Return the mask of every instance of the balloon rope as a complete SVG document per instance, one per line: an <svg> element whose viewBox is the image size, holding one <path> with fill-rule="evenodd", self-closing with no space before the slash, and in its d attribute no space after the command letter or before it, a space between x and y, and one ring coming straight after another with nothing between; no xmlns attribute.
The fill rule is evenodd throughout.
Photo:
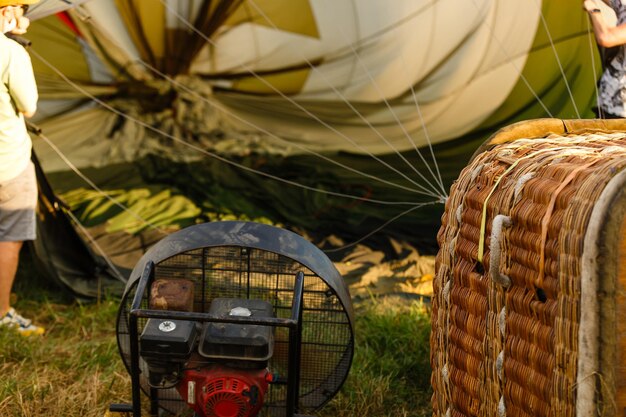
<svg viewBox="0 0 626 417"><path fill-rule="evenodd" d="M485 25L487 26L491 33L492 37L498 45L501 51L517 72L520 78L550 118L554 118L554 116L540 98L536 92L533 88L528 80L524 75L522 69L515 63L513 58L509 54L501 40L496 36L495 30L492 25L491 25L485 21ZM476 2L476 0L472 0L475 6L479 11L479 6Z"/></svg>
<svg viewBox="0 0 626 417"><path fill-rule="evenodd" d="M379 200L341 193L320 189L272 175L249 167L227 159L219 155L187 142L171 134L161 130L145 122L135 118L111 106L87 91L64 75L61 71L40 55L31 47L30 52L58 75L66 82L82 94L106 109L149 130L168 138L182 145L227 164L249 172L253 173L284 183L319 193L377 204L386 205L406 205L415 206L417 202L396 202L383 200ZM438 202L444 201L439 198ZM440 197L435 195L432 197Z"/></svg>
<svg viewBox="0 0 626 417"><path fill-rule="evenodd" d="M579 112L572 92L568 81L559 57L557 50L546 21L542 8L542 3L535 1L539 8L542 23L547 35L555 57L565 84L567 90L571 100L578 119L582 118Z"/></svg>
<svg viewBox="0 0 626 417"><path fill-rule="evenodd" d="M306 151L318 157L347 170L358 174L365 177L373 179L382 183L419 194L430 196L442 200L440 196L429 191L425 192L412 188L403 186L361 171L336 161L324 155L308 149L300 145L294 144L270 132L265 129L250 122L230 111L224 106L210 100L206 97L193 90L147 63L139 59L138 62L155 73L174 85L202 100L232 117L248 125L273 138L285 143Z"/></svg>
<svg viewBox="0 0 626 417"><path fill-rule="evenodd" d="M440 191L424 178L427 184L434 190L435 194L427 194L430 192L427 188L411 179L405 174L396 168L390 165L375 155L368 151L352 139L310 111L278 89L255 71L247 64L240 65L253 76L270 89L311 118L334 133L341 137L363 152L395 172L418 187L423 190L425 194L442 198L445 198L445 195L440 195ZM215 48L217 48L217 44L211 39L199 30L190 22L181 15L168 4L164 0L160 0L164 7L169 11L187 27ZM393 148L398 155L414 169L408 162L405 157Z"/></svg>
<svg viewBox="0 0 626 417"><path fill-rule="evenodd" d="M411 84L410 88L412 95L420 121L430 152L435 168L439 185L447 199L447 191L445 188L439 167L434 152L430 135L418 101L417 96L413 84ZM407 67L405 59L404 52L401 52L401 59L403 60L405 72ZM418 148L415 145L415 149L421 158L421 154Z"/></svg>
<svg viewBox="0 0 626 417"><path fill-rule="evenodd" d="M111 196L99 187L79 170L48 137L41 133L37 136L45 141L64 162L65 164L98 193L110 201L115 205L158 232L162 234L168 234L164 230L144 218ZM126 280L112 260L97 242L97 241L75 215L69 209L66 212L87 238L109 266L116 277L125 283ZM435 201L413 204L413 206L389 220L382 225L353 242L344 246L324 251L327 253L337 252L351 247L360 243L386 227L393 222L419 208L440 203L440 200ZM117 114L122 115L116 111L113 111ZM96 102L101 103L96 98ZM109 110L115 110L110 107Z"/></svg>
<svg viewBox="0 0 626 417"><path fill-rule="evenodd" d="M105 261L117 279L125 283L127 282L127 280L117 267L112 260L104 250L98 243L95 238L80 221L70 210L63 210L72 220L90 242L96 250L102 257Z"/></svg>
<svg viewBox="0 0 626 417"><path fill-rule="evenodd" d="M100 188L77 168L62 152L50 139L41 133L37 135L46 142L58 156L62 159L64 163L92 188L115 205L124 211L129 213L138 220L164 235L167 235L167 232L144 218L117 200Z"/></svg>
<svg viewBox="0 0 626 417"><path fill-rule="evenodd" d="M413 181L400 172L395 168L375 157L374 159L378 160L391 169L403 176L409 181L418 187L419 189L404 186L367 173L346 165L296 143L292 142L280 137L257 125L239 116L235 113L229 110L226 106L210 100L206 97L193 90L176 80L163 73L151 65L138 58L135 63L140 64L177 86L225 114L274 139L281 142L327 161L332 164L359 175L393 187L420 194L436 198L440 201L444 201L446 197L438 193L434 193L420 184ZM87 19L86 22L93 24L92 19Z"/></svg>
<svg viewBox="0 0 626 417"><path fill-rule="evenodd" d="M598 87L598 79L595 59L594 46L592 40L595 36L592 29L590 25L589 19L586 19L587 29L589 36L589 43L591 58L592 69L595 89L596 95L596 102L598 109L598 113L600 110L600 97Z"/></svg>
<svg viewBox="0 0 626 417"><path fill-rule="evenodd" d="M378 83L372 75L370 70L364 62L358 50L353 44L349 42L348 37L342 29L342 24L337 24L338 31L347 42L352 54L356 58L359 65L362 68L369 79L370 85L374 87L378 94L389 110L395 121L402 131L405 136L416 151L433 178L437 181L437 178L419 150L418 149L416 143L406 129L404 125L399 119L396 113L383 92L382 92ZM427 181L421 173L417 170L399 153L397 154L423 179ZM446 192L442 182L437 183L438 184L444 196ZM433 2L428 5L431 6L437 2Z"/></svg>
<svg viewBox="0 0 626 417"><path fill-rule="evenodd" d="M372 124L367 118L360 113L341 91L340 91L329 81L324 72L320 70L299 50L297 52L308 65L314 73L318 74L325 82L362 121L366 123L369 128L391 149L411 168L418 174L422 180L428 182L424 175L415 168ZM409 141L440 188L437 192L441 191L445 197L446 193L439 171L436 160L433 152L433 161L437 169L438 176L433 172L418 148L415 142L398 119L392 107L381 92L377 89L381 97ZM248 3L269 23L272 28L280 30L273 20L263 11L254 0L249 0ZM352 55L357 57L361 61L358 52L354 48L353 43L348 43L352 51ZM432 153L432 145L427 131L424 126L427 141ZM365 68L370 80L375 83L370 74L369 70ZM422 121L423 127L423 120L418 104L418 112ZM292 44L289 44L290 49L295 50ZM427 5L431 8L434 3ZM412 84L410 89L414 92ZM422 13L425 9L420 10ZM418 16L418 13L413 16Z"/></svg>
<svg viewBox="0 0 626 417"><path fill-rule="evenodd" d="M410 202L386 202L321 190L275 177L266 173L252 169L224 159L209 152L191 145L167 133L152 127L143 122L123 113L100 100L72 81L35 51L31 49L32 54L48 66L70 85L95 102L110 111L116 114L176 141L200 151L221 161L264 176L314 191L337 196L361 200L367 202L374 202L382 204L411 205L412 207L397 215L372 231L353 242L344 246L324 251L328 253L340 251L356 245L382 230L393 222L417 209L430 205L444 203L446 199L438 199L433 201L420 203ZM50 139L40 133L39 135L77 175L90 185L93 189L119 207L159 232L165 234L163 230L142 217L112 197L94 183L79 170ZM106 253L72 213L70 215L118 276L122 276Z"/></svg>
<svg viewBox="0 0 626 417"><path fill-rule="evenodd" d="M396 220L402 217L419 208L430 205L436 204L438 202L426 202L417 205L397 215L369 233L355 241L346 245L336 248L324 250L325 253L331 253L341 251L345 249L349 248L358 244L380 231Z"/></svg>

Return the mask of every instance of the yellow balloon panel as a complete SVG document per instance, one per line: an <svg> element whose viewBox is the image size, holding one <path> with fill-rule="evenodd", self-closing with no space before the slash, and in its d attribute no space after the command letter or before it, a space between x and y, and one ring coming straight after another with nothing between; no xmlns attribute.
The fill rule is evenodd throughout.
<svg viewBox="0 0 626 417"><path fill-rule="evenodd" d="M140 52L143 59L153 63L157 60L162 59L165 53L165 38L164 34L165 24L165 8L159 1L151 0L116 0L115 2L122 18L126 24L126 28Z"/></svg>
<svg viewBox="0 0 626 417"><path fill-rule="evenodd" d="M33 40L32 48L41 55L65 75L73 80L87 82L91 81L89 67L83 47L73 30L57 16L53 15L37 22L30 27L28 34L28 38ZM51 76L54 78L60 78L50 67L34 57L32 58L33 64L35 72L39 79L41 75Z"/></svg>
<svg viewBox="0 0 626 417"><path fill-rule="evenodd" d="M225 26L235 26L247 22L279 29L285 31L299 34L310 37L317 38L320 36L315 18L309 0L256 0L252 1L246 1L225 21Z"/></svg>
<svg viewBox="0 0 626 417"><path fill-rule="evenodd" d="M275 74L265 75L260 75L257 77L248 77L237 80L233 83L231 88L234 90L258 94L271 94L275 95L278 91L284 94L296 94L300 92L305 84L311 71L308 67L304 69L290 70Z"/></svg>

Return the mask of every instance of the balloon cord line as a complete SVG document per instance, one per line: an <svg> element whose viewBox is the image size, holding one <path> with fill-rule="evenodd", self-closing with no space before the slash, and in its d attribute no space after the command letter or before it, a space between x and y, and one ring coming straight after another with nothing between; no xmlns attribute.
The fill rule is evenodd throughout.
<svg viewBox="0 0 626 417"><path fill-rule="evenodd" d="M31 48L30 50L33 55L51 69L71 86L81 93L107 110L158 134L168 138L177 143L227 164L252 173L284 183L319 193L371 203L386 205L406 205L415 206L417 202L390 201L367 198L348 194L325 190L310 186L286 179L261 171L255 169L227 159L217 154L190 143L131 116L115 108L96 97L74 82L66 76L57 68L36 52L36 50ZM436 202L443 202L443 199L437 198Z"/></svg>
<svg viewBox="0 0 626 417"><path fill-rule="evenodd" d="M428 205L432 205L438 202L425 202L427 203L422 203L414 207L410 208L399 214L394 217L372 231L353 242L343 246L336 248L324 250L325 253L329 253L338 252L346 249L356 245L360 243L383 229L393 222L417 209Z"/></svg>
<svg viewBox="0 0 626 417"><path fill-rule="evenodd" d="M413 84L411 84L410 89L412 94L413 100L415 104L417 113L430 151L431 157L433 161L437 176L439 185L447 199L448 195L444 185L441 173L436 158L434 151L430 134L427 127L426 122L423 116L420 105L417 98L417 94L414 88ZM403 61L404 65L403 65L405 72L407 67L405 58L404 51L401 54L401 58ZM420 156L422 155L417 147L415 149Z"/></svg>
<svg viewBox="0 0 626 417"><path fill-rule="evenodd" d="M598 89L598 80L594 50L594 46L592 40L595 36L591 27L590 26L589 19L586 19L587 28L588 34L590 51L593 77L596 95L596 102L598 109L598 113L600 110L600 97Z"/></svg>
<svg viewBox="0 0 626 417"><path fill-rule="evenodd" d="M41 133L37 136L45 141L48 146L62 159L65 164L93 189L98 193L107 199L122 210L129 213L138 220L153 229L164 235L168 235L165 231L156 225L150 222L117 200L100 188L77 168L62 152L48 137Z"/></svg>
<svg viewBox="0 0 626 417"><path fill-rule="evenodd" d="M540 10L540 14L542 23L549 40L551 46L557 63L559 67L560 71L573 106L578 119L582 118L581 117L577 106L571 89L567 78L557 51L556 46L554 42L552 37L544 15L541 2L536 0L535 2Z"/></svg>
<svg viewBox="0 0 626 417"><path fill-rule="evenodd" d="M412 182L423 190L408 187L377 177L341 163L298 144L294 144L243 118L230 111L227 107L209 99L157 69L145 61L139 60L137 62L144 66L153 72L169 82L215 108L245 124L279 141L303 150L315 156L325 160L335 165L357 174L397 188L432 197L441 199L443 197L430 191L419 184Z"/></svg>
<svg viewBox="0 0 626 417"><path fill-rule="evenodd" d="M316 115L296 101L278 89L255 71L248 64L242 64L241 66L264 85L273 91L285 100L297 108L312 119L347 141L362 152L368 155L379 162L425 191L427 190L424 186L411 179L405 174L370 152L351 138ZM164 0L160 0L164 7L169 11L191 30L215 48L217 48L217 44L211 39L176 11L171 8ZM445 198L445 195L439 195L440 191L435 187L418 172L430 187L434 190L436 197ZM398 150L392 147L401 159L408 163L411 168L415 169ZM383 141L388 142L383 136Z"/></svg>
<svg viewBox="0 0 626 417"><path fill-rule="evenodd" d="M125 283L128 281L121 272L113 262L109 255L104 250L98 243L95 238L80 221L70 210L63 210L68 215L90 242L96 250L102 257L113 273L117 279Z"/></svg>
<svg viewBox="0 0 626 417"><path fill-rule="evenodd" d="M398 117L396 113L385 95L380 88L379 84L374 78L369 68L365 64L358 49L362 49L361 47L357 48L351 43L350 43L347 35L343 29L341 24L337 24L336 26L339 32L347 43L359 65L367 76L371 86L373 86L376 91L389 110L396 123L400 128L405 136L411 144L426 167L433 178L437 181L437 177L432 170L419 150L414 140ZM404 161L423 179L427 181L421 173L411 165L409 161L393 147L392 147L402 159ZM442 182L437 182L440 188L437 192L441 191L445 197L446 192ZM433 6L436 2L435 0L427 6Z"/></svg>
<svg viewBox="0 0 626 417"><path fill-rule="evenodd" d="M42 133L37 135L46 142L53 150L68 166L73 171L98 193L126 212L130 213L134 217L158 232L167 236L167 232L145 219L101 189L80 171L62 152L49 138ZM70 210L63 211L69 215L75 224L76 224L109 266L118 279L123 282L127 282L123 275L115 265L110 257L98 243L96 239ZM329 253L340 251L355 246L383 229L393 222L419 208L439 203L439 201L431 201L417 204L394 217L372 231L353 242L344 246L323 251Z"/></svg>
<svg viewBox="0 0 626 417"><path fill-rule="evenodd" d="M369 154L373 158L387 167L396 172L419 188L417 189L404 186L381 178L356 169L335 160L329 157L314 151L303 146L280 137L257 125L239 116L224 105L219 104L215 101L210 100L196 91L186 86L182 83L165 74L141 59L137 59L135 63L137 63L147 68L156 74L210 105L225 114L276 140L299 149L327 161L332 164L359 175L400 189L436 198L442 201L447 197L439 193L430 191L422 185L412 180L398 170L379 158Z"/></svg>
<svg viewBox="0 0 626 417"><path fill-rule="evenodd" d="M430 168L421 154L415 143L404 127L402 123L398 118L391 106L378 87L376 83L368 69L363 65L362 61L359 56L357 51L352 47L353 52L367 73L368 76L373 83L383 99L391 111L398 124L402 129L407 137L411 142L425 164L428 168L433 177L437 180L437 178ZM335 87L331 85L333 89L355 112L357 114L391 147L395 150L398 155L425 180L432 186L407 160L389 143L384 138L371 124L371 123L364 118L351 104ZM422 121L422 125L425 130L426 137L432 153L439 180L438 184L442 187L443 194L444 195L440 197L445 197L445 190L442 183L441 177L432 148L432 145L425 125L423 122L423 118L419 106L415 92L412 85L411 90L413 94L420 118ZM578 115L578 110L568 83L564 73L563 68L560 61L553 42L546 25L545 19L542 12L541 16L553 49L562 74L564 79L575 109ZM432 202L430 203L426 203L413 207L391 220L387 223L380 228L382 228L393 221L399 217L408 213L426 204L432 204L437 202ZM164 132L160 131L158 132L175 140L172 136ZM318 71L315 67L311 62L307 60L312 69ZM265 80L257 74L253 74L258 78L263 81ZM542 105L541 101L536 95L533 90L533 93ZM593 62L594 68L594 78L595 76L595 62ZM266 173L260 172L256 172L262 175ZM370 153L370 156L372 156L376 159L377 158ZM364 199L366 201L372 201L374 200ZM368 235L362 239L365 239L371 235ZM295 105L298 105L293 101L291 102ZM151 129L155 131L158 131L158 129ZM267 83L268 87L272 84ZM319 121L322 122L318 118L314 117ZM186 142L182 141L180 142L186 144ZM529 84L527 84L530 89L531 88ZM544 105L544 109L548 112ZM135 119L135 122L139 122L139 121ZM149 128L149 126L145 126L143 127ZM204 153L210 154L208 151ZM322 191L316 189L314 191ZM286 95L284 97L289 99ZM310 187L305 186L306 189ZM593 59L593 53L592 55L592 61ZM93 96L92 99L96 99ZM327 81L325 77L323 78ZM376 232L375 230L372 234ZM163 3L163 0L160 1ZM207 39L207 41L211 41Z"/></svg>
<svg viewBox="0 0 626 417"><path fill-rule="evenodd" d="M162 234L168 234L164 230L153 224L111 196L100 188L81 172L62 152L49 138L42 133L37 135L46 142L53 150L66 164L73 171L98 193L126 212L130 213L134 217L150 227ZM440 201L432 201L430 202L418 203L396 216L386 222L382 225L353 242L344 246L324 251L327 253L337 252L351 247L360 243L383 229L393 222L419 208L440 203ZM98 244L95 238L89 232L75 215L69 210L65 211L72 219L94 246L112 270L116 276L124 282L126 281L121 273L103 249Z"/></svg>
<svg viewBox="0 0 626 417"><path fill-rule="evenodd" d="M415 171L424 181L429 181L408 161L402 155L358 109L348 100L346 96L329 81L328 77L299 50L296 51L300 56L308 65L313 72L321 77L324 81L361 120L383 141L398 155L403 159L405 163ZM383 94L378 90L379 94L401 128L409 141L445 196L446 192L443 183L434 154L430 137L426 128L418 106L418 111L428 144L431 150L433 161L437 171L437 176L432 170L421 153L415 142L405 129L402 124L398 119L391 105L385 98ZM280 30L276 24L263 10L254 0L249 0L249 4L269 23L273 29ZM355 51L351 43L348 43L352 49L352 56L359 57L358 51ZM438 0L419 11L421 12L433 6ZM297 50L290 43L289 48L293 51ZM411 87L415 99L415 95L412 82ZM404 52L402 51L401 55L404 60ZM369 70L365 68L368 74L370 74ZM420 15L415 13L414 17Z"/></svg>
<svg viewBox="0 0 626 417"><path fill-rule="evenodd" d="M513 59L509 54L502 42L496 34L495 29L489 23L485 22L486 26L487 26L491 33L491 37L495 40L499 47L501 51L505 56L510 63L517 72L520 78L524 83L536 100L541 106L546 113L550 118L554 118L554 116L543 102L528 80L523 73L522 69L515 63ZM473 3L479 11L479 6L476 2L476 0L472 0Z"/></svg>
<svg viewBox="0 0 626 417"><path fill-rule="evenodd" d="M69 168L73 171L98 193L110 201L115 205L158 232L162 234L168 234L165 231L147 220L111 196L99 187L79 170L48 137L39 132L38 137L45 141L48 146L64 161ZM121 282L126 282L126 280L111 259L97 241L75 215L70 210L66 210L66 212L103 258L116 276ZM382 230L394 221L402 217L419 208L429 205L433 205L439 203L439 201L433 201L431 202L419 203L401 213L365 235L356 241L338 248L324 251L330 253L340 251L356 245Z"/></svg>

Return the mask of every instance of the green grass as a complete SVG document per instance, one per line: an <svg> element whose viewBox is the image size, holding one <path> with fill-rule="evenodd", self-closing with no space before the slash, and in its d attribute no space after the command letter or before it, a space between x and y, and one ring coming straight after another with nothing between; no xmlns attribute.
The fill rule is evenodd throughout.
<svg viewBox="0 0 626 417"><path fill-rule="evenodd" d="M0 416L7 417L58 416L104 416L109 403L130 402L130 379L119 357L115 337L115 325L118 303L114 298L87 304L75 301L50 284L42 281L30 268L28 262L23 262L14 289L17 294L16 306L20 312L46 327L47 335L39 338L25 338L8 331L0 331ZM430 387L429 344L430 318L428 309L417 301L405 302L374 299L356 306L356 347L353 365L348 379L337 397L317 413L317 417L380 417L431 416L430 401L431 391Z"/></svg>
<svg viewBox="0 0 626 417"><path fill-rule="evenodd" d="M430 404L431 397L429 351L430 317L428 309L420 302L415 301L398 303L398 299L390 300L374 300L368 304L357 306L356 323L356 345L354 361L347 381L339 395L319 413L319 417L337 417L360 416L383 417L415 417L432 415Z"/></svg>
<svg viewBox="0 0 626 417"><path fill-rule="evenodd" d="M9 331L0 331L0 366L2 377L0 384L0 416L103 416L107 403L117 398L127 397L128 376L121 365L114 337L114 326L117 307L117 302L110 300L91 305L71 304L59 304L53 301L42 302L21 300L16 304L19 308L47 328L47 336L26 338Z"/></svg>

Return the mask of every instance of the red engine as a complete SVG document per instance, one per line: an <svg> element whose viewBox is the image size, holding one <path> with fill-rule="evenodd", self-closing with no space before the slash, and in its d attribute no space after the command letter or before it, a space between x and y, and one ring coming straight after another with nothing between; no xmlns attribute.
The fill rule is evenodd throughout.
<svg viewBox="0 0 626 417"><path fill-rule="evenodd" d="M191 408L201 417L256 417L263 404L263 399L268 389L268 380L272 379L267 369L255 370L236 369L218 365L214 365L208 368L197 370L185 370L183 379L177 386L179 393Z"/></svg>
<svg viewBox="0 0 626 417"><path fill-rule="evenodd" d="M273 327L264 325L212 322L202 323L202 332L198 323L188 320L149 319L140 338L139 353L148 366L148 379L151 387L155 389L176 387L183 400L201 417L256 417L262 407L272 377L267 368L273 353L274 340ZM209 314L229 320L253 317L261 319L273 317L273 307L269 302L252 299L214 298L210 304Z"/></svg>

